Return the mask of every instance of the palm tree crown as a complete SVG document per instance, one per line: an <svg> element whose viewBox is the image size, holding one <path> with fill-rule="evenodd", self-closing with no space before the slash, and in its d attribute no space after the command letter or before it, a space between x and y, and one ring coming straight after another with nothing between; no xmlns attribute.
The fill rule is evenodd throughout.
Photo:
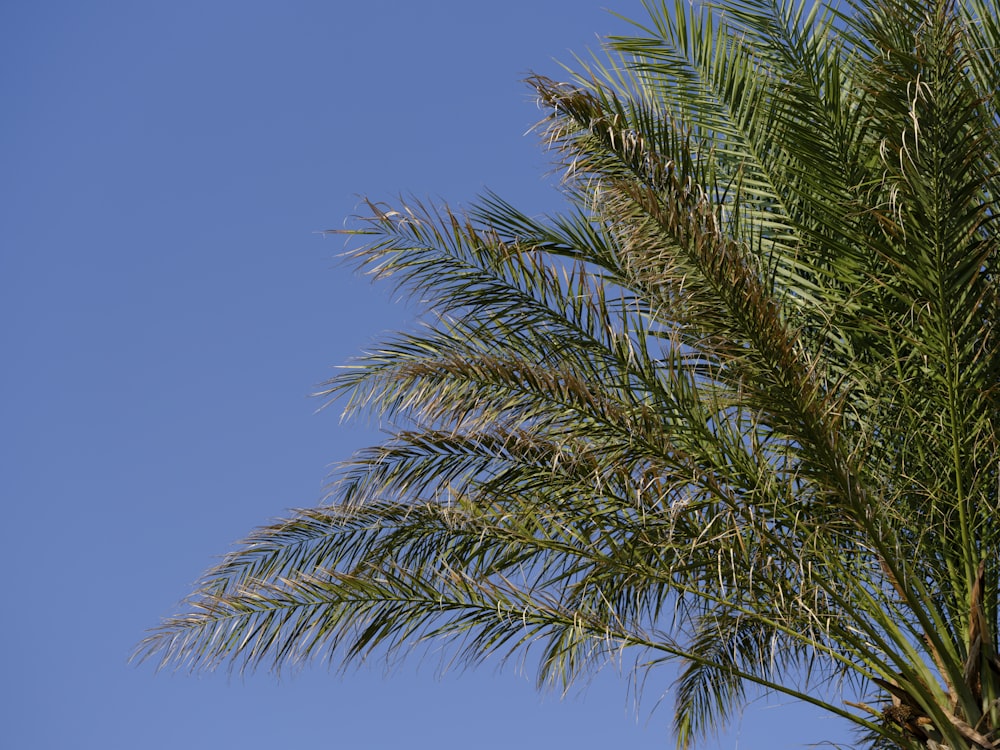
<svg viewBox="0 0 1000 750"><path fill-rule="evenodd" d="M632 647L644 669L676 660L675 728L682 747L725 722L753 686L811 702L860 726L874 745L905 747L1000 748L1000 661L997 650L1000 561L1000 352L996 206L1000 149L1000 23L991 0L857 0L831 6L795 0L730 0L719 6L649 2L649 20L628 37L609 39L607 55L579 65L568 83L535 76L529 80L548 113L541 130L564 174L565 212L538 218L491 194L467 210L370 204L353 258L374 277L391 280L426 304L425 327L395 336L349 365L322 392L393 425L390 437L344 464L331 502L258 530L207 575L180 613L151 634L138 653L189 666L287 664L318 656L351 662L377 649L406 652L429 640L449 642L467 662L527 651L538 656L540 681L567 681Z"/></svg>

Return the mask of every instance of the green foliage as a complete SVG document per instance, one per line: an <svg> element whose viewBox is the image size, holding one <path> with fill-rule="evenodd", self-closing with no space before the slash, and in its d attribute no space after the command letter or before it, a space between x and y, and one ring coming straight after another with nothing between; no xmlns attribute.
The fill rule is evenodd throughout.
<svg viewBox="0 0 1000 750"><path fill-rule="evenodd" d="M857 0L849 8L778 0L731 0L719 6L679 2L648 3L649 19L630 36L610 39L607 57L579 63L569 82L529 79L548 114L541 130L564 174L565 213L539 219L490 194L470 210L370 204L353 257L363 270L412 294L427 310L424 328L394 336L344 369L321 393L392 427L390 437L344 464L331 502L255 532L206 576L180 613L143 642L138 654L189 667L286 665L317 657L350 664L373 652L401 653L443 641L466 663L528 652L538 657L540 683L565 683L630 649L645 669L673 660L681 668L674 693L677 740L684 748L725 723L754 687L806 700L858 725L873 746L1000 748L1000 661L998 657L1000 350L996 205L1000 151L1000 23L990 0Z"/></svg>

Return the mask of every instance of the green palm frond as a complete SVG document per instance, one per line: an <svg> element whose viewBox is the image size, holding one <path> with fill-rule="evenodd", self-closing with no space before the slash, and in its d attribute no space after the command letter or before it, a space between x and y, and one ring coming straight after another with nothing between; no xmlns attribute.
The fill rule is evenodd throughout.
<svg viewBox="0 0 1000 750"><path fill-rule="evenodd" d="M647 2L648 20L560 82L536 75L528 81L548 113L539 130L565 177L566 210L557 216L535 216L490 193L467 209L369 203L351 258L362 271L410 295L426 312L419 328L389 336L323 386L321 398L379 418L389 436L341 465L328 503L258 530L206 575L183 609L142 642L138 655L192 668L285 666L316 658L344 664L426 648L465 663L535 654L540 684L565 684L631 649L653 680L662 662L678 663L674 725L683 748L725 724L755 689L792 696L855 723L877 747L1000 748L1000 423L1000 366L997 210L1000 122L995 74L1000 38L997 10L988 0L855 2L841 6L795 0L732 0L718 4Z"/></svg>

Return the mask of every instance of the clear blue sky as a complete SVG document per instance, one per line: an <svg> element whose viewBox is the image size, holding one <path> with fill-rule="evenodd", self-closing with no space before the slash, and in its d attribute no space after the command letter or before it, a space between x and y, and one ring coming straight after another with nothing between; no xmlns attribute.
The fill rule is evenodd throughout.
<svg viewBox="0 0 1000 750"><path fill-rule="evenodd" d="M381 663L342 676L317 668L286 677L167 674L125 663L135 643L176 605L202 571L254 526L320 499L329 466L378 437L365 426L342 424L308 395L316 384L381 332L405 324L412 312L335 261L343 242L314 232L341 225L364 195L386 199L402 193L462 203L489 187L533 212L559 206L535 138L524 134L540 115L520 81L529 70L559 76L553 58L565 61L625 25L590 0L475 2L273 2L98 0L4 3L0 12L0 242L3 544L0 553L7 580L3 609L0 747L48 749L269 748L671 748L669 697L651 714L670 674L653 674L637 718L622 680L610 671L565 699L534 692L531 669L437 675L436 663L410 661L387 676ZM778 748L846 736L835 720L757 704L719 747ZM639 0L615 0L613 8L634 19L643 16Z"/></svg>

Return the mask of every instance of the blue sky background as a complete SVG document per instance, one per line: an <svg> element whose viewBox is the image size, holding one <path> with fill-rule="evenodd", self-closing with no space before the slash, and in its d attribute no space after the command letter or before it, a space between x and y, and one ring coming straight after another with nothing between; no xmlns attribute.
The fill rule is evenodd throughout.
<svg viewBox="0 0 1000 750"><path fill-rule="evenodd" d="M671 679L667 672L652 675L638 715L627 695L627 683L609 670L565 699L534 692L532 669L437 674L437 662L412 660L388 675L380 662L341 676L319 667L284 677L168 674L126 664L134 644L176 605L203 570L253 527L321 499L329 465L378 438L368 426L339 423L336 409L317 414L312 389L380 333L406 324L413 312L335 260L344 242L315 232L341 226L363 197L391 198L401 193L461 203L490 188L530 211L552 211L560 205L535 136L524 134L540 116L521 80L531 70L559 77L557 64L626 26L591 0L477 2L99 1L4 3L0 8L0 228L0 283L4 533L0 562L8 575L3 608L0 746L10 748L436 748L671 748L669 700L650 713ZM849 737L834 719L757 703L717 747L797 747L809 741ZM612 8L630 18L644 16L639 0L616 0Z"/></svg>

